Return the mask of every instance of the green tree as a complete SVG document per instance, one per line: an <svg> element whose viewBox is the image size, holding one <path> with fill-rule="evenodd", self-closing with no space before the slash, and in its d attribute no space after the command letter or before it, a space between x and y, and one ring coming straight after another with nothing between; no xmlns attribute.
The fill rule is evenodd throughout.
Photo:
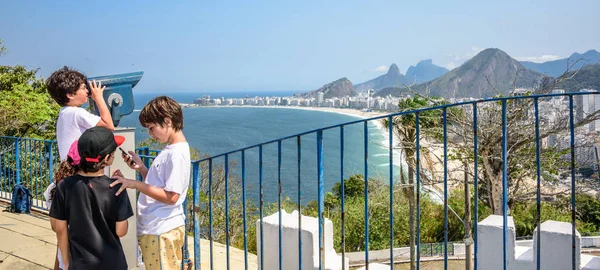
<svg viewBox="0 0 600 270"><path fill-rule="evenodd" d="M0 65L0 135L5 136L28 137L44 139L55 139L55 128L59 110L59 106L51 98L47 92L43 79L36 76L38 70L31 70L19 65L14 66ZM7 52L0 39L0 57Z"/></svg>
<svg viewBox="0 0 600 270"><path fill-rule="evenodd" d="M402 191L408 199L409 207L410 248L411 258L411 269L416 269L416 255L415 210L415 183L414 179L417 160L421 158L416 156L416 115L411 113L398 116L392 118L393 133L399 140L399 144L408 166L407 171L407 180L402 171L400 176L401 184L406 187ZM443 104L444 100L433 100L418 95L412 98L407 98L400 101L398 105L401 111L410 111L421 108L440 105ZM441 121L439 110L427 110L419 113L419 125L426 130L439 125ZM388 118L384 118L382 121L385 128L389 130L390 124ZM424 151L424 147L419 150Z"/></svg>

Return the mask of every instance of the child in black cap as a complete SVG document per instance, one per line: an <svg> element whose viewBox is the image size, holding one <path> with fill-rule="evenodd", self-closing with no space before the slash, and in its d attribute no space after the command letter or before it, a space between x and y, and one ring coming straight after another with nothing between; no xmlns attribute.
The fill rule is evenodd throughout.
<svg viewBox="0 0 600 270"><path fill-rule="evenodd" d="M110 166L114 162L116 148L125 141L123 136L116 136L109 130L103 127L94 127L85 131L79 139L77 147L81 159L79 165L79 173L66 178L58 184L54 195L50 213L52 228L56 233L66 269L127 269L126 259L119 238L127 234L128 224L127 219L134 215L126 191L115 197L115 193L120 188L110 188L111 179L104 175L103 167Z"/></svg>

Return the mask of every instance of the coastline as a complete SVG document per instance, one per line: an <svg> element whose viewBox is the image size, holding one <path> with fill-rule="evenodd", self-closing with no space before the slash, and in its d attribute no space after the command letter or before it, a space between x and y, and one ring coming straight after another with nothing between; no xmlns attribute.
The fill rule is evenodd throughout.
<svg viewBox="0 0 600 270"><path fill-rule="evenodd" d="M392 112L387 113L381 112L365 112L360 110L345 108L313 107L287 106L263 106L241 105L230 105L226 106L191 106L187 108L259 108L304 110L333 113L346 115L361 119L366 119L382 117L382 118L369 121L374 124L378 131L384 139L374 143L385 149L389 149L389 133L381 121L386 114L391 114ZM438 197L433 196L432 198L442 203L441 197L443 190L441 184L437 183L443 178L444 167L439 158L443 159L442 147L438 144L429 142L425 139L422 139L422 147L427 148L429 153L422 152L422 169L428 171L434 182L427 184L423 184L428 188L424 188L424 192L435 192ZM402 167L404 171L408 166L399 148L399 144L400 140L397 134L394 134L392 141L393 147L393 153L394 167L398 168ZM460 166L454 161L448 161L448 182L450 189L456 185L460 175L456 174ZM399 182L399 179L394 180Z"/></svg>
<svg viewBox="0 0 600 270"><path fill-rule="evenodd" d="M323 112L333 113L345 115L355 117L361 119L366 119L378 117L393 113L393 112L386 113L377 111L365 112L360 110L348 108L313 107L291 106L263 106L241 105L228 105L226 106L194 106L188 108L258 108L281 109L288 109L303 110ZM373 123L384 137L388 138L388 132L381 121L381 119L377 119L375 120L369 120L369 123ZM397 145L399 141L396 135L393 139L393 144ZM385 142L382 146L387 148L388 141L387 138Z"/></svg>

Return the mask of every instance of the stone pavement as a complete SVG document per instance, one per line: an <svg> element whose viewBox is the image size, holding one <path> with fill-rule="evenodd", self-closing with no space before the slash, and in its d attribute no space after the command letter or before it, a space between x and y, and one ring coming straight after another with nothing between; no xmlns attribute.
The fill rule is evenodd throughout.
<svg viewBox="0 0 600 270"><path fill-rule="evenodd" d="M56 250L56 238L54 233L51 229L47 215L42 213L32 213L31 215L21 214L17 214L0 211L0 270L11 270L30 269L34 270L43 269L52 269L54 264L54 258ZM225 261L226 253L225 245L213 242L213 253L214 269L226 269ZM230 250L230 269L244 269L244 251L231 247ZM209 241L201 239L201 269L209 269ZM249 262L248 269L257 269L257 260L255 254L249 254L248 258ZM190 253L193 253L193 238L189 236L188 243ZM6 204L0 202L0 210L5 210Z"/></svg>

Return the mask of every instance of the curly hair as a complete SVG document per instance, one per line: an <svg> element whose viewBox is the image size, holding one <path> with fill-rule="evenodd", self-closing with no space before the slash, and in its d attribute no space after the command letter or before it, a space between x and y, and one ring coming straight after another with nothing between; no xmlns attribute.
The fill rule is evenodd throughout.
<svg viewBox="0 0 600 270"><path fill-rule="evenodd" d="M58 185L59 182L66 178L75 174L78 170L78 166L74 165L72 165L73 160L69 157L68 156L67 160L61 162L58 166L54 173L54 177L55 185ZM54 193L55 189L53 189L50 193L50 197L52 200Z"/></svg>
<svg viewBox="0 0 600 270"><path fill-rule="evenodd" d="M169 97L165 96L160 96L153 99L146 104L142 110L139 115L139 121L142 126L146 128L148 124L156 124L164 128L165 122L165 118L169 118L172 124L172 128L176 131L183 130L183 113L180 105L176 101Z"/></svg>
<svg viewBox="0 0 600 270"><path fill-rule="evenodd" d="M67 94L73 94L80 88L81 84L85 84L87 80L86 76L75 69L71 69L66 66L54 72L46 81L46 85L49 93L54 100L61 106L65 106L69 101Z"/></svg>

